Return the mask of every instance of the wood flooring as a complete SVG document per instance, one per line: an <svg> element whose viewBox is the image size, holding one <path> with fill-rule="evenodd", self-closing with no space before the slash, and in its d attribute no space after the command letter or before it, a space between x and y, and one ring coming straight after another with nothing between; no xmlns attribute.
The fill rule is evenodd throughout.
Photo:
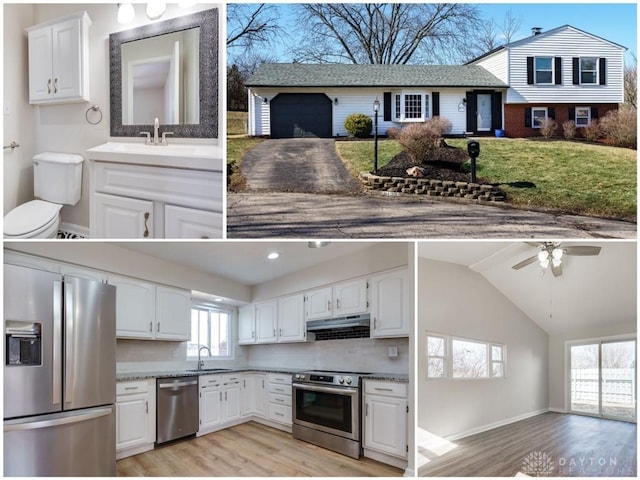
<svg viewBox="0 0 640 480"><path fill-rule="evenodd" d="M419 447L420 455L428 459L428 463L419 468L420 476L455 476L462 477L481 476L485 477L514 476L520 472L536 477L536 469L541 476L581 477L636 477L637 461L636 424L577 415L552 413L547 413L455 441L456 447L441 456Z"/></svg>
<svg viewBox="0 0 640 480"><path fill-rule="evenodd" d="M249 422L200 437L177 442L159 447L152 451L117 461L117 476L189 476L260 477L275 476L280 477L303 476L330 477L393 477L402 476L403 470L392 467L367 458L355 459L295 439L288 433L253 422Z"/></svg>

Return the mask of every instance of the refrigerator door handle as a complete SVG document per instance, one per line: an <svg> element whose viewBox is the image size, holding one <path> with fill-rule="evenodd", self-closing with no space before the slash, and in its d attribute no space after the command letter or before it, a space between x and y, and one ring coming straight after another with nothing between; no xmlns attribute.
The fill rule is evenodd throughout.
<svg viewBox="0 0 640 480"><path fill-rule="evenodd" d="M100 408L83 413L68 416L33 421L34 417L23 419L19 423L5 422L4 427L4 432L20 431L46 428L69 424L85 421L98 418L112 414L112 407L108 407L104 408Z"/></svg>
<svg viewBox="0 0 640 480"><path fill-rule="evenodd" d="M69 403L73 401L72 397L74 377L74 350L75 346L74 337L74 309L73 286L72 282L64 282L64 292L65 340L66 349L65 356L64 402Z"/></svg>
<svg viewBox="0 0 640 480"><path fill-rule="evenodd" d="M58 405L62 403L62 282L55 279L53 289L53 388L52 392L53 396L53 404Z"/></svg>

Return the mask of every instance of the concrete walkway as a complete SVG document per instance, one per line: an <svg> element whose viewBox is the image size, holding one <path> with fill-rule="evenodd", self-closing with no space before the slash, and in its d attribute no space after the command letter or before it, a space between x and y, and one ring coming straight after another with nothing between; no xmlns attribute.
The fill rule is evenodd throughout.
<svg viewBox="0 0 640 480"><path fill-rule="evenodd" d="M305 138L303 139L289 139L267 140L259 144L245 155L242 160L242 172L247 181L247 190L252 191L319 193L349 193L359 191L359 185L349 174L335 151L334 140L330 139L319 139Z"/></svg>
<svg viewBox="0 0 640 480"><path fill-rule="evenodd" d="M365 238L369 239L386 238L436 238L515 239L520 238L553 239L596 238L636 238L636 224L626 222L579 216L537 212L515 209L507 206L501 207L402 196L390 197L367 195L324 195L297 193L229 193L227 197L227 238Z"/></svg>

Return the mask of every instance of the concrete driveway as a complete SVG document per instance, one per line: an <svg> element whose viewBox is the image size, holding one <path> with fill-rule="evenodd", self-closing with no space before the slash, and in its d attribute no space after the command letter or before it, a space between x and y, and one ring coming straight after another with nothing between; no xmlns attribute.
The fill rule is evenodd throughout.
<svg viewBox="0 0 640 480"><path fill-rule="evenodd" d="M380 238L452 238L499 239L532 238L563 239L586 238L622 238L635 239L637 225L633 223L589 217L520 210L506 206L500 207L405 196L392 197L375 195L326 195L295 193L255 193L229 193L227 197L227 238L234 238L365 238L369 239Z"/></svg>
<svg viewBox="0 0 640 480"><path fill-rule="evenodd" d="M330 139L300 138L302 139L270 139L260 143L243 157L241 165L242 172L247 181L247 189L252 191L319 193L351 193L359 191L359 185L350 175L337 155L335 149L334 141Z"/></svg>

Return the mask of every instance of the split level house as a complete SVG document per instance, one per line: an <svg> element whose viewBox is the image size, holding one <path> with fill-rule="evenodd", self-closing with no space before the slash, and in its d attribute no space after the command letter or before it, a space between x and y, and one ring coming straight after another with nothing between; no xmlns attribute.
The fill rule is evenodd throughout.
<svg viewBox="0 0 640 480"><path fill-rule="evenodd" d="M373 115L373 101L379 99L378 132L383 136L390 127L399 127L414 122L423 122L435 116L447 118L454 125L450 134L491 135L500 129L509 137L536 136L543 120L551 117L560 125L568 120L574 120L578 128L583 127L614 109L623 101L624 47L569 25L565 25L545 32L534 28L531 36L497 48L463 65L364 65L342 64L263 64L246 84L249 88L249 134L254 135L268 135L273 138L346 136L344 121L352 112Z"/></svg>

